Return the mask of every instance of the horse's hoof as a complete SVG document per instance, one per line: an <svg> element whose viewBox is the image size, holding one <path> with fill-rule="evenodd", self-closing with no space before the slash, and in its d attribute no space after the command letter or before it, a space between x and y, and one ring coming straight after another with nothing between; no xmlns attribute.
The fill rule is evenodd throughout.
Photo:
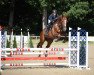
<svg viewBox="0 0 94 75"><path fill-rule="evenodd" d="M63 43L66 43L68 41L63 41Z"/></svg>
<svg viewBox="0 0 94 75"><path fill-rule="evenodd" d="M49 56L47 55L49 54L45 54L45 57Z"/></svg>
<svg viewBox="0 0 94 75"><path fill-rule="evenodd" d="M41 55L37 56L40 57L41 57Z"/></svg>

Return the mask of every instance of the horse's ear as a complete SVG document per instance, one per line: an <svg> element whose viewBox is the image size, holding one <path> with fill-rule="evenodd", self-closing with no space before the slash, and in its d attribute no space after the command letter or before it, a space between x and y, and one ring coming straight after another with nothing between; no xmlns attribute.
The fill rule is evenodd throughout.
<svg viewBox="0 0 94 75"><path fill-rule="evenodd" d="M58 17L61 19L64 17L61 15Z"/></svg>
<svg viewBox="0 0 94 75"><path fill-rule="evenodd" d="M67 19L67 15L66 17L64 14L63 19Z"/></svg>

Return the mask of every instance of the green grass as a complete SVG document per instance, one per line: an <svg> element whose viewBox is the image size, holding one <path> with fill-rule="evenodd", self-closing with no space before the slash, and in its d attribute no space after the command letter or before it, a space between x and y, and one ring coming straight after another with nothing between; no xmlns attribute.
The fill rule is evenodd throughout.
<svg viewBox="0 0 94 75"><path fill-rule="evenodd" d="M52 45L63 45L64 44L65 45L66 44L67 46L68 42L63 43L62 39L61 41L55 42L53 41ZM32 39L32 41L34 45L37 44L38 44L39 40L40 39L35 40L37 39ZM47 42L46 42L43 44L47 44Z"/></svg>
<svg viewBox="0 0 94 75"><path fill-rule="evenodd" d="M1 75L1 71L0 70L0 75Z"/></svg>
<svg viewBox="0 0 94 75"><path fill-rule="evenodd" d="M52 45L68 45L68 41L64 43L63 42L62 40L61 40L57 42L53 42ZM32 39L33 44L36 45L38 44L39 40L40 39L35 40L37 39ZM94 44L94 42L90 42L89 40L88 44L90 45ZM47 44L47 42L43 43L46 44Z"/></svg>
<svg viewBox="0 0 94 75"><path fill-rule="evenodd" d="M94 42L92 41L87 42L90 44L94 44Z"/></svg>

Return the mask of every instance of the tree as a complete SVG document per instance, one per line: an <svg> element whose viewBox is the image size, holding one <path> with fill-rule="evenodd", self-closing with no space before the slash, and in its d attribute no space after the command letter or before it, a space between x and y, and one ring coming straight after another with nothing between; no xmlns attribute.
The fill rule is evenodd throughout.
<svg viewBox="0 0 94 75"><path fill-rule="evenodd" d="M67 15L71 17L71 18L80 19L80 20L84 19L84 18L90 11L89 7L89 3L87 2L77 2L77 3L71 6L69 11L67 11Z"/></svg>
<svg viewBox="0 0 94 75"><path fill-rule="evenodd" d="M51 15L52 9L56 9L57 10L59 15L63 14L68 15L68 26L75 27L75 28L79 26L80 27L87 29L89 32L93 34L94 30L93 27L94 29L94 25L93 23L94 19L93 15L94 17L94 0L16 0L15 1L14 13L13 15L15 15L11 18L12 20L10 25L8 21L9 21L10 9L10 5L14 6L12 1L14 1L14 0L0 0L0 10L3 10L1 11L0 12L0 24L2 23L4 25L8 25L6 26L13 25L13 29L14 28L16 33L19 34L20 29L22 28L24 32L25 33L28 27L30 30L30 32L31 34L35 34L39 35L39 33L42 29L42 23L43 25L43 26L47 24L47 17L50 13Z"/></svg>
<svg viewBox="0 0 94 75"><path fill-rule="evenodd" d="M13 19L14 15L14 6L15 0L11 0L10 5L10 13L9 20L9 24L8 24L10 29L11 29L13 25L13 21L14 17Z"/></svg>

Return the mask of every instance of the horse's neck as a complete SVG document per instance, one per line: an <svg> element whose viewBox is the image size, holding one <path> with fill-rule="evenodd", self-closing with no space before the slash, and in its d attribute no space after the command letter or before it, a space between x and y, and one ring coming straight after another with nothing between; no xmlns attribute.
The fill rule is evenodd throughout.
<svg viewBox="0 0 94 75"><path fill-rule="evenodd" d="M51 27L51 32L56 33L54 32L59 32L61 23L61 19L60 18L56 20L58 21L55 21L52 28Z"/></svg>
<svg viewBox="0 0 94 75"><path fill-rule="evenodd" d="M53 33L59 33L60 31L59 22L57 22L53 25L52 29Z"/></svg>
<svg viewBox="0 0 94 75"><path fill-rule="evenodd" d="M57 20L54 25L54 27L55 27L59 28L61 24L61 21L59 20Z"/></svg>

